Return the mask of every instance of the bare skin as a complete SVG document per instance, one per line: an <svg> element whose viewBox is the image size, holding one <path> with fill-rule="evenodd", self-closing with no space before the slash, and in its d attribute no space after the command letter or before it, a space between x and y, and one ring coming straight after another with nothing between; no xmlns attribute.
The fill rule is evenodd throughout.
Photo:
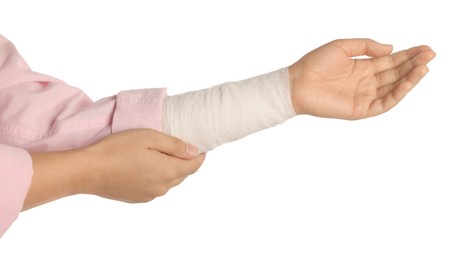
<svg viewBox="0 0 468 260"><path fill-rule="evenodd" d="M429 70L426 65L435 57L435 52L427 46L419 46L391 54L392 46L378 43L370 39L348 39L344 40L336 40L322 46L308 53L298 61L289 67L292 102L297 114L306 114L323 117L353 120L375 116L383 113L396 106L411 89L424 77ZM352 59L354 57L364 55L371 57L363 59Z"/></svg>
<svg viewBox="0 0 468 260"><path fill-rule="evenodd" d="M163 195L171 188L177 185L200 167L205 158L204 154L196 156L197 150L196 148L178 139L150 129L136 129L112 135L93 145L81 149L59 152L40 152L31 154L34 171L31 185L24 203L23 210L29 209L60 198L77 194L92 194L111 199L134 203L141 202L146 202Z"/></svg>
<svg viewBox="0 0 468 260"><path fill-rule="evenodd" d="M127 202L146 202L164 194L171 188L177 185L200 167L204 159L204 154L196 156L197 152L195 148L177 139L149 129L138 129L113 135L92 146L71 151L31 153L35 173L23 209L28 209L67 196L84 193ZM323 117L353 120L376 116L389 110L398 104L404 97L428 72L427 64L436 56L429 46L420 46L397 52L392 54L392 46L378 43L370 39L347 39L332 41L310 52L289 67L292 104L297 114L305 114ZM368 58L355 58L364 55Z"/></svg>

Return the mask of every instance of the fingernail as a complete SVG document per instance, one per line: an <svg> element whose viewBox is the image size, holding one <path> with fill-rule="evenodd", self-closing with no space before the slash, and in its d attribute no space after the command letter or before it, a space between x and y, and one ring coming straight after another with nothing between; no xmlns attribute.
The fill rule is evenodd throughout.
<svg viewBox="0 0 468 260"><path fill-rule="evenodd" d="M186 153L191 156L194 156L198 155L198 148L195 146L191 144L187 144L186 147Z"/></svg>

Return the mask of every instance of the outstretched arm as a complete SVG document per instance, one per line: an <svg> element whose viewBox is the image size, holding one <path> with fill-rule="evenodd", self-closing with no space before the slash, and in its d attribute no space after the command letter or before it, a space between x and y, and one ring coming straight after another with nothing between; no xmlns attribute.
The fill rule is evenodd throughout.
<svg viewBox="0 0 468 260"><path fill-rule="evenodd" d="M323 117L347 119L359 119L378 115L387 111L393 107L411 90L428 71L427 64L436 55L428 46L421 46L391 54L393 46L381 44L369 39L349 39L347 40L335 40L312 51L289 67L242 81L225 83L211 88L187 93L180 95L166 97L163 106L163 131L196 145L203 151L208 151L222 144L236 140L258 131L277 125L298 114L305 114ZM364 55L368 57L356 57Z"/></svg>

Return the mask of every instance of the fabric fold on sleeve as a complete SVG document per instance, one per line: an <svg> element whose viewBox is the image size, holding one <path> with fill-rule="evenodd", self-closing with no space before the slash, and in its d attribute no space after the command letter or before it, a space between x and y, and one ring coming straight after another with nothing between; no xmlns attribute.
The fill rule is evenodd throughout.
<svg viewBox="0 0 468 260"><path fill-rule="evenodd" d="M55 78L32 71L26 62L17 51L13 43L0 35L0 237L11 225L22 209L25 197L30 186L33 173L31 157L27 151L56 151L74 149L89 145L98 141L113 133L135 128L150 128L161 131L162 102L166 95L166 89L150 89L123 91L116 95L93 102L83 91Z"/></svg>

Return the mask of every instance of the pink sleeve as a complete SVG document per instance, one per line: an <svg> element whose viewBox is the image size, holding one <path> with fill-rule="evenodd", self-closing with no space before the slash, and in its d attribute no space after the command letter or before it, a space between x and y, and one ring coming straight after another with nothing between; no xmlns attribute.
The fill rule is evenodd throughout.
<svg viewBox="0 0 468 260"><path fill-rule="evenodd" d="M102 99L94 103L81 90L70 86L60 80L32 71L11 42L0 35L0 143L21 147L31 151L64 150L83 146L99 140L111 133L134 128L149 128L160 130L161 126L161 113L162 101L166 95L166 89L154 89L122 91L115 96Z"/></svg>
<svg viewBox="0 0 468 260"><path fill-rule="evenodd" d="M144 128L161 129L161 113L162 101L166 95L166 89L152 89L123 91L114 96L94 102L79 89L68 85L60 80L32 71L17 51L13 44L0 35L0 145L0 201L0 236L20 212L29 185L32 173L30 160L26 151L39 151L66 150L84 146L95 142L113 133L135 128Z"/></svg>
<svg viewBox="0 0 468 260"><path fill-rule="evenodd" d="M33 172L31 160L29 153L22 149L0 144L0 238L15 219L22 208L24 199L25 199L30 183Z"/></svg>

